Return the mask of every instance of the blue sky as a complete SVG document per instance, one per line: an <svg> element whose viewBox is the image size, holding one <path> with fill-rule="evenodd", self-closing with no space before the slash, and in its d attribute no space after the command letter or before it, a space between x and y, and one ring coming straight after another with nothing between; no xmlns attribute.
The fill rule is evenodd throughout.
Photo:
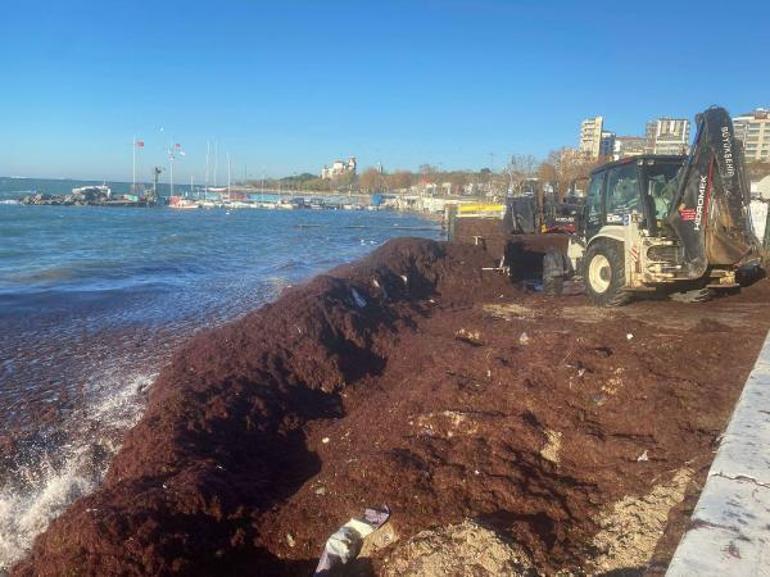
<svg viewBox="0 0 770 577"><path fill-rule="evenodd" d="M132 135L145 139L140 166L143 176L153 164L166 163L164 151L171 141L183 144L188 155L175 166L180 180L203 177L207 140L219 142L221 176L226 150L231 154L234 176L279 176L304 171L316 172L333 158L356 155L363 167L381 162L387 170L433 163L445 169L500 166L511 153L530 153L543 158L550 149L575 144L581 118L602 113L608 128L620 134L642 133L645 120L660 115L689 116L716 102L735 113L770 104L770 2L651 1L639 2L431 1L427 0L349 1L164 0L2 0L0 7L0 175L130 179Z"/></svg>

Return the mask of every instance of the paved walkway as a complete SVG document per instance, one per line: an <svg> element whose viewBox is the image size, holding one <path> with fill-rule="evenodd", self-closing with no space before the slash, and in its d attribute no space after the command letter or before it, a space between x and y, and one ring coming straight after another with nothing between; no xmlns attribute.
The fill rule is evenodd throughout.
<svg viewBox="0 0 770 577"><path fill-rule="evenodd" d="M723 438L688 528L670 564L665 577L770 577L770 332L747 381Z"/></svg>

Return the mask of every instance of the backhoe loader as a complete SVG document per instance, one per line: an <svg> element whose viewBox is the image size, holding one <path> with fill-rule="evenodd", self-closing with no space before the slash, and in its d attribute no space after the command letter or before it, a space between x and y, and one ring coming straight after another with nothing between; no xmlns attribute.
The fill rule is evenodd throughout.
<svg viewBox="0 0 770 577"><path fill-rule="evenodd" d="M760 244L753 230L749 208L749 188L746 181L741 142L735 139L731 118L723 108L713 107L696 116L697 132L690 156L646 155L624 159L601 166L593 171L587 188L586 201L576 234L569 243L568 252L576 271L581 271L589 299L596 305L623 305L641 292L681 293L695 300L708 298L714 291L734 289L739 286L739 269L758 267L760 262Z"/></svg>

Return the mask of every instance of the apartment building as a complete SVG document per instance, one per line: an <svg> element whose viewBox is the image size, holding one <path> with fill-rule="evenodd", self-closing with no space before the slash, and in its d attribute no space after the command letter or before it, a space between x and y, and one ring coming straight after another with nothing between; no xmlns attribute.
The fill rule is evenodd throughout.
<svg viewBox="0 0 770 577"><path fill-rule="evenodd" d="M690 121L687 119L679 119L667 117L662 117L648 122L646 128L647 152L655 154L667 154L672 155L685 154L689 154L690 132Z"/></svg>
<svg viewBox="0 0 770 577"><path fill-rule="evenodd" d="M735 131L735 136L743 142L744 152L744 158L746 162L770 162L770 109L759 108L751 112L733 118L733 122Z"/></svg>
<svg viewBox="0 0 770 577"><path fill-rule="evenodd" d="M578 149L583 156L590 159L595 159L599 157L601 153L601 148L603 128L603 116L596 116L596 117L585 119L581 124L580 140Z"/></svg>
<svg viewBox="0 0 770 577"><path fill-rule="evenodd" d="M613 153L612 156L614 160L641 155L646 153L647 147L647 140L645 137L637 136L617 136L614 141Z"/></svg>

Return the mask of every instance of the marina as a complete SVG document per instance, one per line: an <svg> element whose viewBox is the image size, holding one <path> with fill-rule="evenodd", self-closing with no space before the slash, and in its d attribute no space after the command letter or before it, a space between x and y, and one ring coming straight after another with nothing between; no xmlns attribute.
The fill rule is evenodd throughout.
<svg viewBox="0 0 770 577"><path fill-rule="evenodd" d="M314 210L378 210L381 206L383 199L382 195L372 194L330 195L309 195L293 191L288 192L257 190L244 187L225 189L213 187L196 187L192 184L179 194L164 196L158 194L155 187L149 189L132 182L130 192L114 193L111 187L105 183L73 187L70 193L51 193L26 190L24 195L5 199L5 202L33 206L91 206L114 207L168 207L176 210L199 209L256 209L279 210L309 209Z"/></svg>

